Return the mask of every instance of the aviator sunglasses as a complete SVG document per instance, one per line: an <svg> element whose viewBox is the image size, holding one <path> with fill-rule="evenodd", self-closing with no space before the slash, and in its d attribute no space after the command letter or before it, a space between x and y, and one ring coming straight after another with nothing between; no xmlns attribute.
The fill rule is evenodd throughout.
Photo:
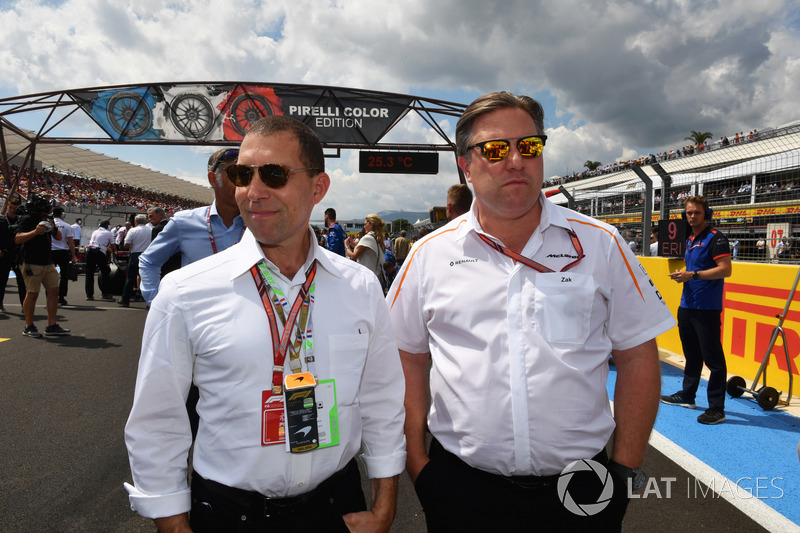
<svg viewBox="0 0 800 533"><path fill-rule="evenodd" d="M500 161L505 159L508 155L510 151L511 141L504 139L495 139L474 144L468 147L468 151L479 146L484 157L490 161ZM542 153L547 137L546 135L535 135L526 137L519 138L516 144L521 156L527 158L534 158L539 157Z"/></svg>
<svg viewBox="0 0 800 533"><path fill-rule="evenodd" d="M258 173L262 182L267 186L274 189L280 188L286 185L290 174L298 172L309 171L316 171L319 169L313 168L304 168L292 169L279 164L251 165L232 164L227 169L227 174L230 180L238 187L247 187L251 182L254 173L254 169L258 169Z"/></svg>

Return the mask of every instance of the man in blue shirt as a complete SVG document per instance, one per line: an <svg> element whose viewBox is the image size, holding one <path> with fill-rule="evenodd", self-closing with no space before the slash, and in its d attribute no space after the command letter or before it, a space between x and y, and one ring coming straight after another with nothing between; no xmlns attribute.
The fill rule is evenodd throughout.
<svg viewBox="0 0 800 533"><path fill-rule="evenodd" d="M208 167L208 179L215 195L215 201L210 205L176 213L139 258L142 295L149 305L157 294L161 276L161 267L174 253L181 252L181 266L185 266L198 260L207 257L238 243L244 231L244 225L234 197L235 187L226 174L228 165L235 163L238 156L238 149L220 149L209 158Z"/></svg>
<svg viewBox="0 0 800 533"><path fill-rule="evenodd" d="M669 396L661 396L661 402L695 409L695 396L700 382L703 363L709 368L710 374L707 391L709 408L696 419L702 424L717 424L725 421L724 406L727 372L724 352L721 343L721 317L724 283L724 278L731 275L732 267L730 246L725 235L709 226L712 212L705 197L695 195L685 200L685 218L693 231L686 243L685 259L686 269L673 272L670 276L674 281L684 284L680 306L678 310L678 328L686 360L682 390Z"/></svg>
<svg viewBox="0 0 800 533"><path fill-rule="evenodd" d="M338 254L344 257L346 256L345 247L345 242L347 238L347 234L336 221L336 211L332 208L327 208L324 214L324 219L325 225L328 230L327 239L328 237L328 250Z"/></svg>

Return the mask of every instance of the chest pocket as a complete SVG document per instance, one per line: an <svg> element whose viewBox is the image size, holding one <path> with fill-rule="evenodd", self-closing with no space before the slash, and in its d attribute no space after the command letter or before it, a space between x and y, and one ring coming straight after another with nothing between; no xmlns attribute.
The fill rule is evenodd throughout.
<svg viewBox="0 0 800 533"><path fill-rule="evenodd" d="M339 334L329 336L331 363L331 372L335 379L337 402L342 405L352 405L356 402L369 344L369 334Z"/></svg>
<svg viewBox="0 0 800 533"><path fill-rule="evenodd" d="M590 332L590 321L595 291L596 289L594 280L590 275L566 272L538 274L536 278L534 312L535 318L545 339L553 343L584 344Z"/></svg>

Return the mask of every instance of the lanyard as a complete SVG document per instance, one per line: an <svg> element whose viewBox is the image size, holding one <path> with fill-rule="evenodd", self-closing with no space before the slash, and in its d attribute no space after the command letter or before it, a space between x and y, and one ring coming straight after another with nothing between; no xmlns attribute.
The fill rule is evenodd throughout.
<svg viewBox="0 0 800 533"><path fill-rule="evenodd" d="M306 272L306 279L290 309L288 303L265 264L261 261L250 269L269 322L273 347L273 369L272 394L281 394L285 357L289 354L292 373L300 372L302 365L299 359L299 355L302 343L305 338L306 360L310 366L314 361L313 354L313 344L311 338L310 309L313 301L314 283L317 263L315 259ZM283 330L279 335L277 315L280 319Z"/></svg>
<svg viewBox="0 0 800 533"><path fill-rule="evenodd" d="M478 233L479 237L486 243L505 255L541 273L550 273L555 271L531 259L510 250L480 233ZM578 258L561 269L561 272L565 272L575 266L583 259L584 255L582 246L575 232L570 229L565 229L569 235L574 248L577 254Z"/></svg>
<svg viewBox="0 0 800 533"><path fill-rule="evenodd" d="M207 229L209 236L210 243L212 248L212 253L215 254L218 252L215 242L215 240L212 229L210 218L211 210L210 204L207 209L206 220ZM240 235L240 240L243 235L246 228L244 226L242 230L242 235Z"/></svg>

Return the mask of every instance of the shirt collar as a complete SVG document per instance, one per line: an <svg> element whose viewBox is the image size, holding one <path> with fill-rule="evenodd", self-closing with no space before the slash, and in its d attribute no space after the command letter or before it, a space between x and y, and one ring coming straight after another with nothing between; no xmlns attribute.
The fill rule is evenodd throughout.
<svg viewBox="0 0 800 533"><path fill-rule="evenodd" d="M540 194L539 202L542 206L542 211L539 224L533 234L531 239L551 226L557 226L566 229L572 229L563 210L557 208L553 203L548 200L543 191ZM470 211L458 218L458 226L456 230L456 239L462 239L470 232L481 233L491 238L494 238L482 230L477 218L477 202L473 202Z"/></svg>
<svg viewBox="0 0 800 533"><path fill-rule="evenodd" d="M232 263L231 276L232 280L249 271L252 266L263 260L271 270L277 272L277 268L264 256L263 251L252 232L247 228L239 242L231 248L236 257ZM311 245L303 266L300 270L305 273L313 260L317 260L318 265L336 277L342 277L338 269L333 263L328 255L324 253L317 243L314 231L310 227L308 228Z"/></svg>

